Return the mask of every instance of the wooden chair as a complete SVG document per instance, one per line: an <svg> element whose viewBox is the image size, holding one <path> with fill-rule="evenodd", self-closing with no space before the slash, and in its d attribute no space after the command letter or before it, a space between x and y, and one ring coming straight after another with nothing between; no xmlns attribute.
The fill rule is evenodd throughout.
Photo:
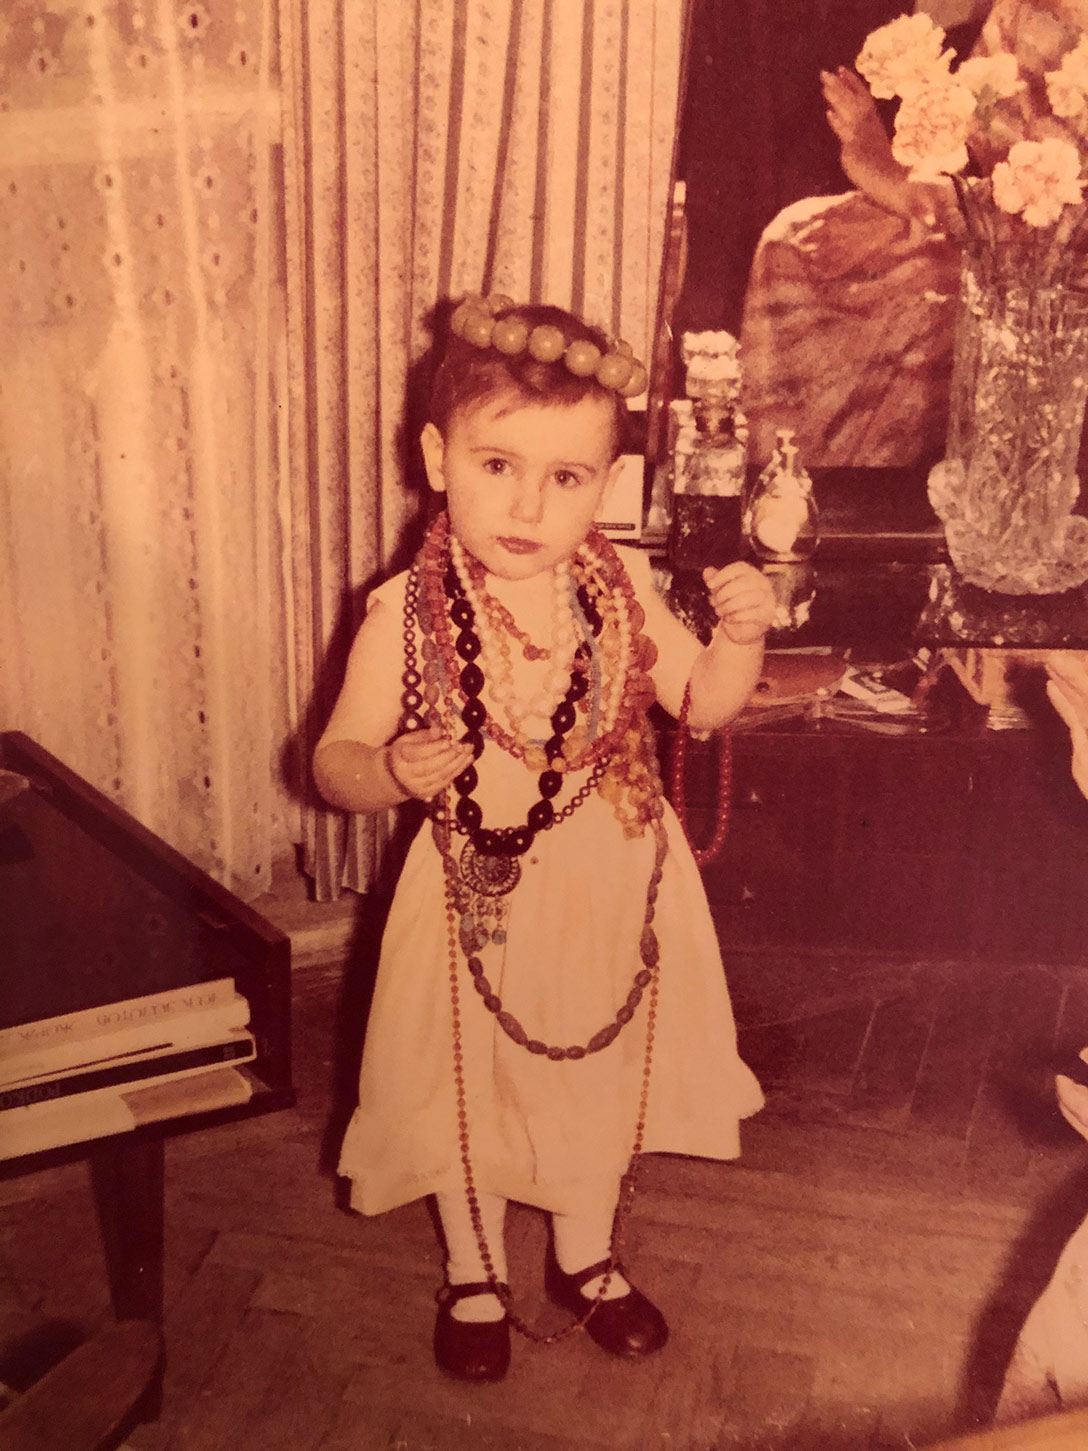
<svg viewBox="0 0 1088 1451"><path fill-rule="evenodd" d="M151 1383L161 1364L162 1344L159 1329L148 1320L133 1319L109 1324L70 1353L0 1411L0 1451L104 1451L116 1445L115 1437Z"/></svg>

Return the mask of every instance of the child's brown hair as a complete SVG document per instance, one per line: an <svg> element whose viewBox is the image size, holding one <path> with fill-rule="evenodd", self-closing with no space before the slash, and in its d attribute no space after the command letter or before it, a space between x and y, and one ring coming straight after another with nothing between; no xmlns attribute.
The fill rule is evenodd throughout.
<svg viewBox="0 0 1088 1451"><path fill-rule="evenodd" d="M452 332L432 385L429 419L445 437L456 412L511 391L528 403L571 407L586 397L597 397L610 404L613 420L613 457L625 451L628 434L628 409L617 391L600 383L594 375L580 376L570 371L561 359L541 362L525 349L512 356L491 345L480 347ZM547 325L561 331L566 347L577 340L592 344L603 355L609 352L612 344L602 330L588 324L566 310L546 304L526 304L504 308L494 314L495 322L514 318L530 330Z"/></svg>

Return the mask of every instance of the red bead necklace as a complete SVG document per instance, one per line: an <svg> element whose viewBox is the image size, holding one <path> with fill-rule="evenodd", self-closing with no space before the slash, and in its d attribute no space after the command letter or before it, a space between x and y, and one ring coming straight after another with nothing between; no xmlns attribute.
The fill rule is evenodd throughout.
<svg viewBox="0 0 1088 1451"><path fill-rule="evenodd" d="M698 866L705 866L716 858L726 838L731 811L732 769L732 737L727 728L716 733L719 747L719 773L714 832L710 843L704 848L696 848L692 841L687 821L685 776L691 685L686 683L680 715L672 744L669 783L669 797Z"/></svg>

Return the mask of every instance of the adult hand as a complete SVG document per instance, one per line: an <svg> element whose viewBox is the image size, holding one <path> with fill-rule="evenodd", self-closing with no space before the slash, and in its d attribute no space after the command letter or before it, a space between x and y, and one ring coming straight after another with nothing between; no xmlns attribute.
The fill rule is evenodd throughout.
<svg viewBox="0 0 1088 1451"><path fill-rule="evenodd" d="M397 785L407 794L421 800L429 800L448 785L474 759L471 746L449 741L439 730L433 728L412 732L397 737L386 749L387 766Z"/></svg>
<svg viewBox="0 0 1088 1451"><path fill-rule="evenodd" d="M834 72L822 71L820 75L821 87L827 107L828 122L841 144L841 164L850 181L879 205L898 214L914 217L917 199L907 170L896 161L892 153L891 142L869 89L861 78L842 66Z"/></svg>
<svg viewBox="0 0 1088 1451"><path fill-rule="evenodd" d="M741 645L753 644L762 639L773 623L776 607L775 597L769 580L756 568L744 561L738 561L719 569L708 568L703 570L703 580L707 587L710 602L725 634L734 643Z"/></svg>
<svg viewBox="0 0 1088 1451"><path fill-rule="evenodd" d="M1069 729L1072 749L1072 776L1082 794L1088 797L1088 657L1080 653L1066 652L1055 652L1045 661L1048 676L1047 693L1051 702Z"/></svg>

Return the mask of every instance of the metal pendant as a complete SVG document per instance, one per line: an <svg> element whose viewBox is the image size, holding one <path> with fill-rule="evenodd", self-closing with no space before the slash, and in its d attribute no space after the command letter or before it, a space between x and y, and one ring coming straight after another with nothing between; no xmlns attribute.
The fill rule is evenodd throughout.
<svg viewBox="0 0 1088 1451"><path fill-rule="evenodd" d="M470 889L480 895L488 897L502 897L512 891L520 879L521 873L520 864L516 856L487 854L478 851L470 839L464 843L460 858L460 875Z"/></svg>

